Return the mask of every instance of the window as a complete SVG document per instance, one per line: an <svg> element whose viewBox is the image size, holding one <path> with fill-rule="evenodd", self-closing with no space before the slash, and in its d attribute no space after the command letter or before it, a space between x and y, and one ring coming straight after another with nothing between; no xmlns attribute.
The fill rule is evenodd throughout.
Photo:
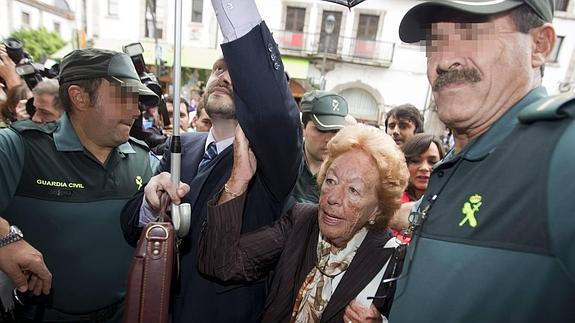
<svg viewBox="0 0 575 323"><path fill-rule="evenodd" d="M306 10L305 8L291 7L287 6L286 15L285 30L295 32L303 32L305 19L305 14Z"/></svg>
<svg viewBox="0 0 575 323"><path fill-rule="evenodd" d="M557 63L559 58L560 50L562 45L563 39L564 41L565 36L557 36L555 45L552 51L549 56L548 62L553 63Z"/></svg>
<svg viewBox="0 0 575 323"><path fill-rule="evenodd" d="M320 36L319 51L322 52L332 53L333 54L337 53L338 47L339 36L342 18L342 13L333 11L324 11L322 17L321 33ZM331 33L326 32L326 21L329 16L333 16L335 19L335 24Z"/></svg>
<svg viewBox="0 0 575 323"><path fill-rule="evenodd" d="M555 0L555 10L558 11L567 11L569 6L569 0Z"/></svg>
<svg viewBox="0 0 575 323"><path fill-rule="evenodd" d="M360 14L359 18L357 34L357 38L363 40L376 40L379 23L379 16L374 15Z"/></svg>
<svg viewBox="0 0 575 323"><path fill-rule="evenodd" d="M377 55L376 50L377 45L376 41L379 24L379 16L376 15L360 14L358 22L357 35L355 42L354 52L354 56L359 57L366 58L370 59Z"/></svg>
<svg viewBox="0 0 575 323"><path fill-rule="evenodd" d="M61 24L58 22L54 22L54 29L53 27L55 34L56 32L59 36L61 33Z"/></svg>
<svg viewBox="0 0 575 323"><path fill-rule="evenodd" d="M158 27L162 25L156 18L157 11L156 0L146 0L145 28L145 37L152 38L163 38L163 29Z"/></svg>
<svg viewBox="0 0 575 323"><path fill-rule="evenodd" d="M156 21L156 25L154 27L154 23L153 19L146 19L146 24L145 37L152 38L156 37L158 38L162 38L163 36L163 29L158 27L159 24L160 26L160 23ZM154 37L154 30L156 31Z"/></svg>
<svg viewBox="0 0 575 323"><path fill-rule="evenodd" d="M30 14L26 12L22 12L21 15L21 23L23 28L30 28Z"/></svg>
<svg viewBox="0 0 575 323"><path fill-rule="evenodd" d="M202 22L203 14L203 0L192 0L192 14L191 21L193 22L200 23Z"/></svg>
<svg viewBox="0 0 575 323"><path fill-rule="evenodd" d="M111 16L118 16L118 1L116 0L108 0L108 15Z"/></svg>

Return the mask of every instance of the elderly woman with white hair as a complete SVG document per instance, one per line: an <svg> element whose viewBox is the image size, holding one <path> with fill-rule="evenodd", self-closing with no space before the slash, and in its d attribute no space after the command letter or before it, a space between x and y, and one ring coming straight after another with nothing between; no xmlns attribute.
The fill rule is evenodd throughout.
<svg viewBox="0 0 575 323"><path fill-rule="evenodd" d="M386 228L394 213L400 206L400 197L406 187L408 175L403 154L391 138L379 130L365 125L353 125L342 129L328 144L328 155L317 176L320 189L319 204L296 204L274 225L249 233L242 233L242 216L257 217L257 214L243 214L245 193L257 166L257 162L241 129L237 131L234 146L234 167L230 178L218 199L211 202L200 242L199 270L224 282L253 281L264 278L269 272L275 271L261 319L265 322L330 322L381 321L388 312L392 300L393 286L381 283L383 279L398 275L397 249Z"/></svg>

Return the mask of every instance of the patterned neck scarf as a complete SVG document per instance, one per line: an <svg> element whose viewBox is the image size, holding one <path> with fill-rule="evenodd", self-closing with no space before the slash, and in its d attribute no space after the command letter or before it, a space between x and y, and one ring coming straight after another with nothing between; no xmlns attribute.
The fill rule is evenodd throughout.
<svg viewBox="0 0 575 323"><path fill-rule="evenodd" d="M348 268L359 247L367 234L367 230L363 228L354 235L354 237L347 243L346 247L333 253L331 251L332 245L322 237L320 232L318 239L317 251L318 259L316 265L305 278L304 282L300 288L292 312L291 323L319 322L324 311L333 293L332 286L332 279L345 272Z"/></svg>

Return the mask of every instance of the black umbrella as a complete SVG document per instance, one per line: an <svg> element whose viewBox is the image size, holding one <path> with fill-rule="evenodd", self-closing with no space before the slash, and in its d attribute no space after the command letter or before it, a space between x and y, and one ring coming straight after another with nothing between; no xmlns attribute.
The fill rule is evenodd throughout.
<svg viewBox="0 0 575 323"><path fill-rule="evenodd" d="M347 7L350 9L355 6L365 1L366 0L322 0L324 1L331 2L346 6Z"/></svg>

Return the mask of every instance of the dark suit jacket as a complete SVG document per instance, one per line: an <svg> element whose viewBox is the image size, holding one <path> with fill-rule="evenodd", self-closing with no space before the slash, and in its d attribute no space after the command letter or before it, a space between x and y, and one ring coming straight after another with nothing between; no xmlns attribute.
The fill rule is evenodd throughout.
<svg viewBox="0 0 575 323"><path fill-rule="evenodd" d="M245 197L241 196L219 206L210 205L206 225L200 239L199 266L201 272L225 281L257 281L274 268L275 272L262 319L263 322L289 322L297 294L305 279L317 261L317 245L319 232L317 204L296 204L279 220L272 226L239 236ZM336 289L322 315L321 322L342 322L345 308L370 282L394 253L395 248L383 248L390 237L388 233L378 233L370 231L360 246L349 267ZM387 303L381 302L375 303L382 313L386 313L393 297L389 297ZM390 277L392 269L391 264L386 271L384 277ZM385 288L379 287L377 294L383 293Z"/></svg>
<svg viewBox="0 0 575 323"><path fill-rule="evenodd" d="M244 37L221 46L233 82L235 107L238 120L243 129L258 160L257 172L249 186L247 196L246 211L242 231L250 231L270 223L279 218L284 203L296 180L301 161L301 129L298 109L289 89L276 45L267 26L263 22ZM207 202L221 191L230 174L233 160L232 145L221 153L211 162L208 171L197 174L197 168L203 156L206 134L191 133L182 135L182 158L181 179L190 185L192 191L182 200L192 204L192 227L181 249L180 275L173 301L173 322L254 322L261 313L264 304L266 291L264 280L244 284L225 284L203 276L197 271L197 241L207 214ZM141 229L137 227L142 197L141 192L125 206L122 216L122 226L126 239L132 244L136 243ZM165 154L158 172L169 171L170 159L169 154Z"/></svg>

